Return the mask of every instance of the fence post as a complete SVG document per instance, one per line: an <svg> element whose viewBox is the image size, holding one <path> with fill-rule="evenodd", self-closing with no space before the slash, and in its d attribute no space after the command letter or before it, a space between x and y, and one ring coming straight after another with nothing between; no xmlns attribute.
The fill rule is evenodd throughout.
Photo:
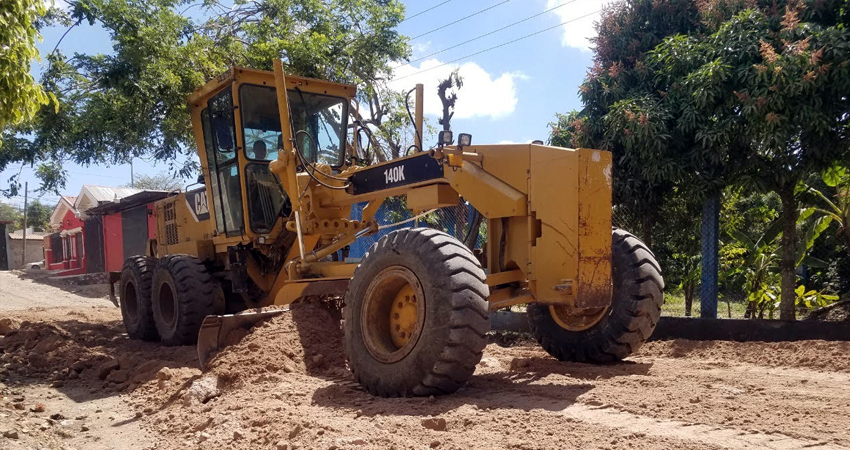
<svg viewBox="0 0 850 450"><path fill-rule="evenodd" d="M702 266L701 271L700 298L700 318L716 318L717 314L719 258L719 222L720 194L718 193L708 198L703 205L701 225Z"/></svg>

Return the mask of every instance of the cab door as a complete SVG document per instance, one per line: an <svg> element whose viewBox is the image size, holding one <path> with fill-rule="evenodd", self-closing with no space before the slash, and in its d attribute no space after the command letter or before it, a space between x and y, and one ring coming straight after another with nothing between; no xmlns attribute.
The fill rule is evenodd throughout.
<svg viewBox="0 0 850 450"><path fill-rule="evenodd" d="M201 114L210 176L209 185L212 190L212 197L216 220L216 231L227 236L236 236L244 234L242 194L235 130L233 95L230 87L208 100L207 107Z"/></svg>

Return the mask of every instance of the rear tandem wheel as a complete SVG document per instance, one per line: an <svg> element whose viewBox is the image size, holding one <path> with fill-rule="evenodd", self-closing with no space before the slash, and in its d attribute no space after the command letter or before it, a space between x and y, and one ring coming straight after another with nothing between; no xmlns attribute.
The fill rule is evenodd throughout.
<svg viewBox="0 0 850 450"><path fill-rule="evenodd" d="M119 287L120 305L124 326L130 339L153 341L159 339L153 316L151 300L151 286L153 275L156 265L156 259L149 256L133 256L126 259L122 268Z"/></svg>
<svg viewBox="0 0 850 450"><path fill-rule="evenodd" d="M224 294L220 284L209 272L202 262L194 256L179 254L165 256L160 259L153 277L152 290L153 317L159 334L163 343L168 346L196 344L201 324L206 316L223 313Z"/></svg>

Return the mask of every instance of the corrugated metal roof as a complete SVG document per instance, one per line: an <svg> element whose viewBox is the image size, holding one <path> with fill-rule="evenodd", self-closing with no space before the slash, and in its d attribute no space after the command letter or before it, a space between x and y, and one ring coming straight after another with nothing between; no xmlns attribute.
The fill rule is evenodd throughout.
<svg viewBox="0 0 850 450"><path fill-rule="evenodd" d="M83 190L88 192L90 196L99 202L112 202L137 193L142 191L141 189L121 187L108 187L102 186L84 185Z"/></svg>
<svg viewBox="0 0 850 450"><path fill-rule="evenodd" d="M27 240L43 240L44 237L50 233L28 231L26 236ZM11 239L19 240L23 239L23 230L17 230L8 234Z"/></svg>
<svg viewBox="0 0 850 450"><path fill-rule="evenodd" d="M91 185L84 185L81 190L74 204L75 209L84 212L89 209L108 202L117 202L123 198L137 193L143 191L140 189L121 187L110 187Z"/></svg>
<svg viewBox="0 0 850 450"><path fill-rule="evenodd" d="M145 204L160 200L167 197L172 194L177 194L168 191L150 190L144 190L135 194L125 197L117 202L104 203L99 206L88 209L86 213L90 215L102 215L111 214L118 211L121 211Z"/></svg>

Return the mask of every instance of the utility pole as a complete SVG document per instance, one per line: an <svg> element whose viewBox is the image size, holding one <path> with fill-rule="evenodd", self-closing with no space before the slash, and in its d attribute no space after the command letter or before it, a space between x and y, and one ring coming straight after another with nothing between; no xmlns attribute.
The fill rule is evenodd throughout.
<svg viewBox="0 0 850 450"><path fill-rule="evenodd" d="M27 218L28 196L28 182L25 182L24 199L23 231L22 234L23 234L22 247L21 265L22 269L26 267L26 254L27 234L26 236L27 228Z"/></svg>
<svg viewBox="0 0 850 450"><path fill-rule="evenodd" d="M133 161L132 156L130 160L131 178L131 188L134 188L134 176Z"/></svg>

